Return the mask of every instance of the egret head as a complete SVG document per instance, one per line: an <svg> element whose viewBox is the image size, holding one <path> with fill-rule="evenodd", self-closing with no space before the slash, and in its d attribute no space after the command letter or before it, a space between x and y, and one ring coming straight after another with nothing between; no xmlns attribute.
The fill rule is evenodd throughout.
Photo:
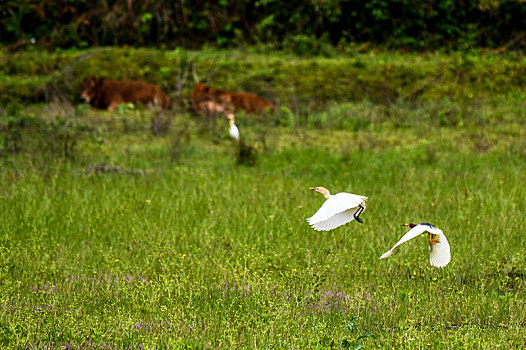
<svg viewBox="0 0 526 350"><path fill-rule="evenodd" d="M313 190L322 194L327 198L331 197L330 196L330 193L326 188L322 187L311 187L308 189Z"/></svg>
<svg viewBox="0 0 526 350"><path fill-rule="evenodd" d="M412 228L416 226L418 224L411 223L407 223L409 224L405 224L401 226L406 226Z"/></svg>
<svg viewBox="0 0 526 350"><path fill-rule="evenodd" d="M230 112L227 112L225 113L228 120L235 121L235 116L234 114Z"/></svg>

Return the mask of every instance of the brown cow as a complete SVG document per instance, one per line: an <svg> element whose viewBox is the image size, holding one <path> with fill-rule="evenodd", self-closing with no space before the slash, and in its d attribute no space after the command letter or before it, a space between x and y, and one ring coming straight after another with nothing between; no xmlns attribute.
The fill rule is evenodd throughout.
<svg viewBox="0 0 526 350"><path fill-rule="evenodd" d="M117 105L129 102L134 103L140 102L147 107L156 106L165 109L172 107L170 99L158 86L148 83L140 81L118 81L104 78L86 77L79 85L82 90L81 98L96 108L103 109L107 109L113 111Z"/></svg>
<svg viewBox="0 0 526 350"><path fill-rule="evenodd" d="M232 109L236 110L243 109L250 113L254 113L261 112L268 109L271 110L275 110L276 106L269 101L252 93L244 93L228 92L221 90L210 88L206 83L197 83L194 88L190 99L195 111L198 113L202 112L200 105L202 101L210 100L219 103L226 109Z"/></svg>
<svg viewBox="0 0 526 350"><path fill-rule="evenodd" d="M217 102L213 100L202 100L196 104L195 108L197 113L204 114L211 116L215 116L220 113L223 113L229 120L233 114L225 104Z"/></svg>

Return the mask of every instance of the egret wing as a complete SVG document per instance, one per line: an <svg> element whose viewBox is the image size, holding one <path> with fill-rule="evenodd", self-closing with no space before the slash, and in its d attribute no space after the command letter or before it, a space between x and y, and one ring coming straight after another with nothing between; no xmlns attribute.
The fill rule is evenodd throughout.
<svg viewBox="0 0 526 350"><path fill-rule="evenodd" d="M357 208L360 204L364 203L364 197L348 193L339 193L328 198L316 213L311 217L306 220L312 225L320 222L325 221L334 216L338 214L353 208ZM351 214L351 216L355 213L356 209Z"/></svg>
<svg viewBox="0 0 526 350"><path fill-rule="evenodd" d="M438 234L439 243L429 243L430 255L430 262L431 266L436 267L444 267L450 262L451 258L450 251L450 247L445 235L443 234Z"/></svg>
<svg viewBox="0 0 526 350"><path fill-rule="evenodd" d="M381 256L380 259L384 259L392 255L393 252L395 248L404 243L418 236L427 231L431 228L421 225L417 225L407 232L392 248Z"/></svg>
<svg viewBox="0 0 526 350"><path fill-rule="evenodd" d="M239 130L235 124L232 124L229 129L230 137L236 140L240 139L239 138Z"/></svg>
<svg viewBox="0 0 526 350"><path fill-rule="evenodd" d="M357 208L352 208L336 214L329 218L323 221L313 222L308 222L315 230L320 231L328 231L338 227L347 223L354 220L354 214L360 209L356 207Z"/></svg>

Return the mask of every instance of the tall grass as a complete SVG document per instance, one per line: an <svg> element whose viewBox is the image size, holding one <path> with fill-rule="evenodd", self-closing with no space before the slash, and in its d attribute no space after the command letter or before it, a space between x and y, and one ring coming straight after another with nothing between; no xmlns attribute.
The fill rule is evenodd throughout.
<svg viewBox="0 0 526 350"><path fill-rule="evenodd" d="M0 174L0 345L12 348L358 348L363 345L369 348L525 348L526 297L524 232L526 155L523 102L519 99L498 96L474 109L461 122L440 122L459 111L470 111L471 104L453 104L443 100L414 106L401 100L388 108L362 102L331 105L325 117L317 112L302 116L284 110L261 121L242 114L237 120L244 140L259 151L255 166L236 165L237 147L227 136L227 121L208 126L184 113L176 113L165 134L154 136L150 129L153 113L138 110L109 113L76 108L62 124L47 106L29 106L20 113L34 119L20 129L20 149L16 152L4 150ZM321 206L325 198L307 189L311 186L325 186L333 193L345 191L370 197L361 225L354 222L329 232L316 232L304 221ZM377 259L405 233L402 223L431 222L442 229L450 242L453 260L444 270L429 267L427 242L421 238L408 242L386 261ZM85 171L93 165L102 163L120 166L121 173ZM69 154L60 151L63 140L55 135L73 135L76 141Z"/></svg>

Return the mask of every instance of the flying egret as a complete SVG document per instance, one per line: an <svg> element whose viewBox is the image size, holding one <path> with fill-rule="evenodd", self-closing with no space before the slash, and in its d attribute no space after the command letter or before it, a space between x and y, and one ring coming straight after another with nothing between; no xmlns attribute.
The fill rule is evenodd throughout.
<svg viewBox="0 0 526 350"><path fill-rule="evenodd" d="M239 130L235 124L235 117L233 113L227 112L226 114L228 121L229 119L230 126L229 130L229 134L231 138L237 141L239 140Z"/></svg>
<svg viewBox="0 0 526 350"><path fill-rule="evenodd" d="M323 204L317 212L311 217L306 220L316 231L328 231L345 224L355 219L360 223L364 223L359 217L366 207L365 202L368 198L367 197L343 192L332 195L325 187L311 187L310 189L318 192L324 195L327 200Z"/></svg>
<svg viewBox="0 0 526 350"><path fill-rule="evenodd" d="M405 224L402 226L407 226L411 228L392 248L380 257L380 259L385 259L392 255L394 249L403 243L423 234L428 233L430 256L430 264L434 267L444 267L451 261L450 247L446 237L440 229L428 223L421 223L417 224L411 223L409 224Z"/></svg>

